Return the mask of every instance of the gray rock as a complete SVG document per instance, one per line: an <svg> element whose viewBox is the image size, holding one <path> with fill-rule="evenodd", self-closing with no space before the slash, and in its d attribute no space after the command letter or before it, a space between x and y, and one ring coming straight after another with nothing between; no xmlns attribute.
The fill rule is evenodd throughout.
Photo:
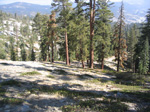
<svg viewBox="0 0 150 112"><path fill-rule="evenodd" d="M10 105L6 105L5 107L6 111L8 109L10 109Z"/></svg>
<svg viewBox="0 0 150 112"><path fill-rule="evenodd" d="M112 85L106 85L107 88L112 88Z"/></svg>
<svg viewBox="0 0 150 112"><path fill-rule="evenodd" d="M0 108L0 112L4 109L2 108Z"/></svg>
<svg viewBox="0 0 150 112"><path fill-rule="evenodd" d="M67 99L63 99L58 102L63 103L66 101L66 100Z"/></svg>
<svg viewBox="0 0 150 112"><path fill-rule="evenodd" d="M117 97L122 97L123 94L119 92L117 92Z"/></svg>
<svg viewBox="0 0 150 112"><path fill-rule="evenodd" d="M21 107L21 111L24 112L26 112L30 110L31 110L29 106L25 104Z"/></svg>

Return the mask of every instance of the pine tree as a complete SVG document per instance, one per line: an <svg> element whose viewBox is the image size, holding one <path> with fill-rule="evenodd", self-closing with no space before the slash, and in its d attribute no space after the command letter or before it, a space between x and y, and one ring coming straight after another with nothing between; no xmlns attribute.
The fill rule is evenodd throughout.
<svg viewBox="0 0 150 112"><path fill-rule="evenodd" d="M85 17L85 15L82 8L84 2L82 1L84 0L80 0L80 2L78 1L77 7L76 5L73 15L73 19L74 17L73 21L72 26L70 29L74 30L72 32L73 36L71 36L75 38L76 39L72 39L72 43L76 43L75 44L75 51L76 49L75 54L77 59L82 62L82 66L84 69L85 65L84 62L87 58L89 53L88 52L88 47L89 39L86 37L88 37L88 33L87 33L89 29L89 24ZM72 45L74 44L70 44Z"/></svg>
<svg viewBox="0 0 150 112"><path fill-rule="evenodd" d="M48 41L47 36L43 36L40 41L40 47L41 51L40 54L41 56L40 57L42 61L47 61L47 53L48 47L46 43Z"/></svg>
<svg viewBox="0 0 150 112"><path fill-rule="evenodd" d="M142 74L146 74L149 69L149 44L148 39L147 37L144 43L143 49L140 54L139 68L139 73Z"/></svg>
<svg viewBox="0 0 150 112"><path fill-rule="evenodd" d="M89 0L90 15L90 68L92 68L93 70L94 66L94 41L93 40L94 36L94 32L95 18L95 10L96 0ZM75 0L76 4L77 3L81 0Z"/></svg>
<svg viewBox="0 0 150 112"><path fill-rule="evenodd" d="M7 43L3 41L3 38L7 38L5 36L1 35L0 36L0 59L5 59L6 57L6 53L7 53L5 49L6 49L5 44Z"/></svg>
<svg viewBox="0 0 150 112"><path fill-rule="evenodd" d="M145 23L143 28L142 29L142 34L139 39L137 45L136 43L135 55L136 59L135 59L138 66L138 72L141 74L146 74L148 72L150 65L149 66L150 62L149 62L150 60L149 56L150 52L149 48L150 46L149 47L150 43L150 10L149 8L148 13L146 16L146 23Z"/></svg>
<svg viewBox="0 0 150 112"><path fill-rule="evenodd" d="M94 64L94 45L93 41L94 35L94 31L95 17L95 4L96 0L90 0L90 68L92 68L93 70Z"/></svg>
<svg viewBox="0 0 150 112"><path fill-rule="evenodd" d="M115 39L114 40L115 44L114 49L115 47L115 55L117 63L117 71L121 70L120 69L120 65L123 69L124 68L123 64L124 60L127 60L127 54L126 50L127 48L126 43L126 39L124 37L124 23L125 25L124 20L124 16L123 12L124 8L123 2L122 2L120 10L120 16L119 16L117 24L116 23L114 35Z"/></svg>
<svg viewBox="0 0 150 112"><path fill-rule="evenodd" d="M14 45L14 38L12 37L11 36L9 42L10 40L10 58L12 61L16 61L16 55Z"/></svg>
<svg viewBox="0 0 150 112"><path fill-rule="evenodd" d="M35 32L39 37L40 35L40 48L41 50L40 55L40 59L44 61L47 61L47 54L48 46L46 44L47 40L48 42L47 34L48 30L47 29L47 25L48 27L47 23L49 19L47 15L42 15L39 13L37 13L33 20L35 22L32 24L33 28L33 32ZM31 50L32 52L32 49Z"/></svg>
<svg viewBox="0 0 150 112"><path fill-rule="evenodd" d="M66 64L69 65L70 65L69 61L69 57L68 42L68 28L70 16L70 13L72 4L68 2L70 1L68 0L61 0L63 1L59 0L53 0L54 3L52 3L52 7L53 5L55 7L55 11L58 12L59 10L59 16L58 21L57 21L60 26L58 27L61 27L62 32L63 31L65 39L65 48L66 52L65 50L66 56Z"/></svg>
<svg viewBox="0 0 150 112"><path fill-rule="evenodd" d="M15 51L13 45L11 48L10 54L11 52L10 56L11 54L11 59L12 61L16 61L16 56Z"/></svg>
<svg viewBox="0 0 150 112"><path fill-rule="evenodd" d="M96 26L95 24L96 28L95 30L96 42L96 50L98 55L98 59L101 63L101 69L104 69L104 58L108 56L110 47L110 38L111 34L110 30L111 26L110 28L110 21L111 23L110 19L114 16L113 15L109 9L109 8L112 4L113 3L108 4L110 3L106 0L98 0L97 3L96 11L97 9L96 16L96 22L95 20Z"/></svg>
<svg viewBox="0 0 150 112"><path fill-rule="evenodd" d="M52 13L50 16L50 18L48 22L48 39L49 37L48 41L49 39L48 43L51 47L52 51L52 62L54 62L54 42L55 44L57 39L56 34L56 24L55 13L53 10ZM50 58L50 55L49 56Z"/></svg>
<svg viewBox="0 0 150 112"><path fill-rule="evenodd" d="M138 36L140 36L139 32L138 34L139 30L136 25L135 23L132 27L132 28L129 29L127 36L127 41L128 45L127 43L128 49L127 48L128 54L128 63L130 64L130 68L131 68L134 73L135 71L135 65L134 58L135 50L135 46L138 40Z"/></svg>
<svg viewBox="0 0 150 112"><path fill-rule="evenodd" d="M19 60L18 52L19 46L19 40L18 42L19 38L18 36L19 30L18 25L16 24L14 24L14 28L15 36L15 42L16 44L14 49L15 49L16 56L16 60Z"/></svg>
<svg viewBox="0 0 150 112"><path fill-rule="evenodd" d="M0 26L3 26L1 27L0 27L0 31L2 31L4 26L3 22L4 18L3 16L3 12L0 10Z"/></svg>
<svg viewBox="0 0 150 112"><path fill-rule="evenodd" d="M24 43L22 43L21 48L21 57L22 61L26 61L27 57L27 56Z"/></svg>
<svg viewBox="0 0 150 112"><path fill-rule="evenodd" d="M33 48L32 47L31 54L31 61L35 61L36 57L35 59L35 53Z"/></svg>
<svg viewBox="0 0 150 112"><path fill-rule="evenodd" d="M20 32L23 36L29 38L30 34L30 32L29 25L27 24L25 25L21 25Z"/></svg>

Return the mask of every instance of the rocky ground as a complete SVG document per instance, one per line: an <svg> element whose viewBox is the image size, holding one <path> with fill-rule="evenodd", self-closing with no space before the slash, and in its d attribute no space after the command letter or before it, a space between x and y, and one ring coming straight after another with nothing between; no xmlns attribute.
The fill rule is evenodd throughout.
<svg viewBox="0 0 150 112"><path fill-rule="evenodd" d="M121 98L121 97L129 99L133 99L132 96L131 96L127 94L123 94L119 92L115 93L110 91L119 91L121 88L114 87L111 83L110 81L111 81L115 80L115 76L113 76L103 73L99 70L95 70L95 71L87 69L82 69L75 66L75 64L68 67L62 62L57 62L53 64L49 63L35 62L26 62L12 61L8 61L0 60L0 83L3 84L0 91L4 89L5 93L1 95L0 93L0 112L57 112L62 111L61 107L65 105L71 105L76 104L80 100L87 100L86 96L86 99L81 95L88 95L91 97L88 97L90 99L95 98L91 96L94 95L98 95L108 97ZM137 111L137 103L129 102L121 102L128 106L128 111ZM94 83L92 82L97 80L95 79L99 79L102 81L108 82L110 83ZM20 101L20 103L15 104L13 102L14 99L20 100L18 102ZM37 72L33 75L29 75L26 73L31 73L33 72L35 71ZM13 82L9 84L3 83L6 82L10 82L8 81L12 81ZM101 96L96 98L101 100L102 100ZM60 92L56 92L56 90L58 91ZM15 103L18 101L14 101ZM71 95L76 94L73 96ZM48 90L50 89L51 91Z"/></svg>

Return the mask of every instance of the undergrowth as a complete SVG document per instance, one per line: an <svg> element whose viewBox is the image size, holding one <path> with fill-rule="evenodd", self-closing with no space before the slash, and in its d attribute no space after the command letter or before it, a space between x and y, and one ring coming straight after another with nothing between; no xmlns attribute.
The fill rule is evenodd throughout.
<svg viewBox="0 0 150 112"><path fill-rule="evenodd" d="M31 71L33 72L29 72L21 73L21 76L31 76L36 75L40 75L42 74L36 71Z"/></svg>
<svg viewBox="0 0 150 112"><path fill-rule="evenodd" d="M80 101L78 104L74 105L67 105L62 107L62 111L65 112L88 112L86 111L91 112L123 112L127 111L127 107L126 105L121 103L122 102L114 102L109 99L102 101L89 100L85 101Z"/></svg>

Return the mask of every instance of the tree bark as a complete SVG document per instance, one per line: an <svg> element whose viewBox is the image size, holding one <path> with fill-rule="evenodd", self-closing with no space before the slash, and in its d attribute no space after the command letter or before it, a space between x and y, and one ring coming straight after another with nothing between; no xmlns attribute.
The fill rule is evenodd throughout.
<svg viewBox="0 0 150 112"><path fill-rule="evenodd" d="M118 60L117 65L117 72L119 72L120 64L120 36L119 34L119 37L118 46L119 44L118 49L118 53L117 62ZM120 28L121 30L121 27Z"/></svg>
<svg viewBox="0 0 150 112"><path fill-rule="evenodd" d="M47 62L47 55L45 55L45 56L44 59L45 57L44 61Z"/></svg>
<svg viewBox="0 0 150 112"><path fill-rule="evenodd" d="M135 63L133 63L133 72L136 73L135 68Z"/></svg>
<svg viewBox="0 0 150 112"><path fill-rule="evenodd" d="M102 71L104 68L104 58L102 58L101 67Z"/></svg>
<svg viewBox="0 0 150 112"><path fill-rule="evenodd" d="M85 68L85 65L83 59L82 62L82 67Z"/></svg>
<svg viewBox="0 0 150 112"><path fill-rule="evenodd" d="M54 45L52 40L52 64L54 61Z"/></svg>
<svg viewBox="0 0 150 112"><path fill-rule="evenodd" d="M120 57L121 51L120 53L121 49L120 46L121 42L122 32L122 25L123 11L123 4L121 5L120 14L120 18L119 31L119 35L118 48L118 59L117 68L117 72L119 72L120 64Z"/></svg>
<svg viewBox="0 0 150 112"><path fill-rule="evenodd" d="M94 3L92 3L92 0L90 0L90 12L91 10L90 17L90 68L92 68L93 70L94 64L93 65L94 59L94 52L93 41L94 33L94 29L95 15L95 0L94 1Z"/></svg>
<svg viewBox="0 0 150 112"><path fill-rule="evenodd" d="M49 63L51 61L50 54L50 50L48 45L48 57Z"/></svg>
<svg viewBox="0 0 150 112"><path fill-rule="evenodd" d="M54 61L54 43L53 43L54 31L52 31L52 64Z"/></svg>
<svg viewBox="0 0 150 112"><path fill-rule="evenodd" d="M104 68L104 52L102 52L102 55L101 66L102 71ZM104 51L104 45L102 43L102 48Z"/></svg>
<svg viewBox="0 0 150 112"><path fill-rule="evenodd" d="M69 61L69 57L68 46L68 42L67 31L65 31L65 41L66 53L66 64L69 65L70 65Z"/></svg>

